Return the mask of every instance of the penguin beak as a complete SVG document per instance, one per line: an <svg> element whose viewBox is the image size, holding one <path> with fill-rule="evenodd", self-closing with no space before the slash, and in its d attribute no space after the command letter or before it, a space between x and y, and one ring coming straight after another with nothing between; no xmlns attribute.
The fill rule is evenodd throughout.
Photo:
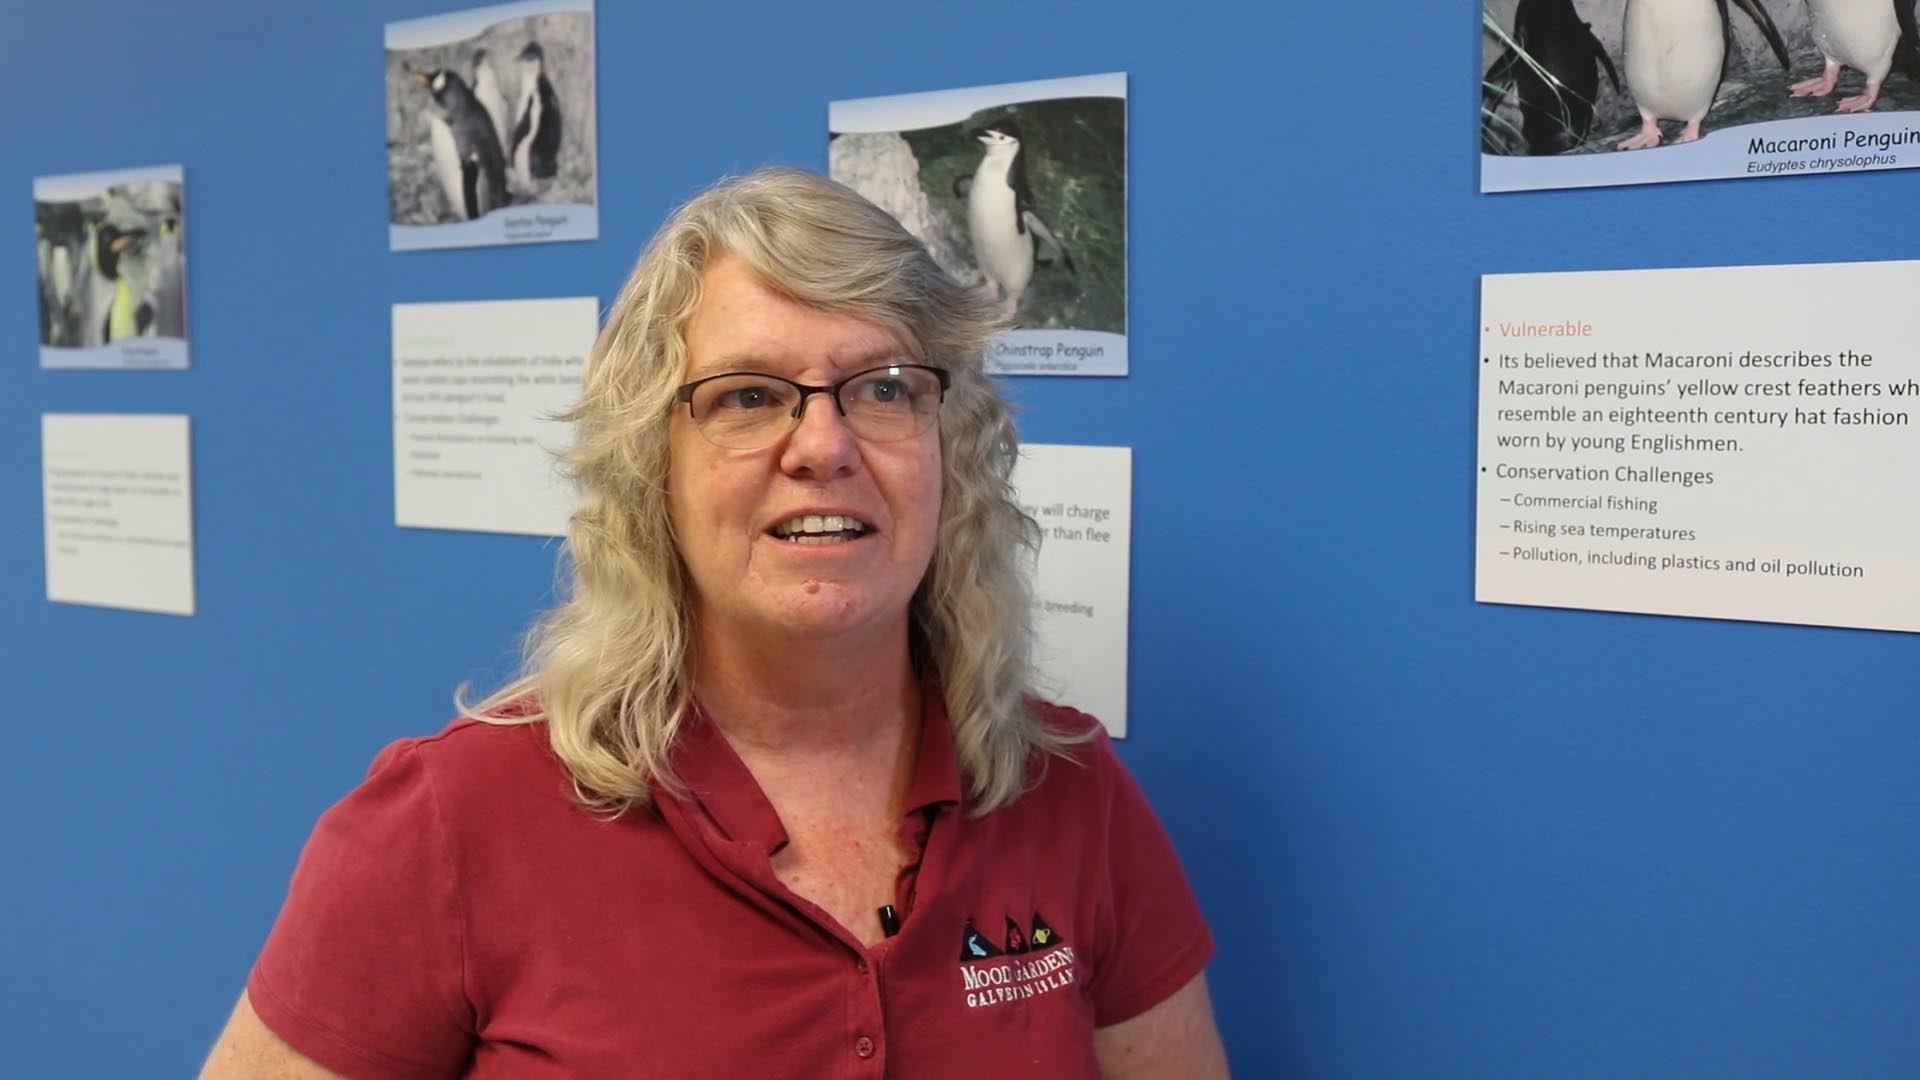
<svg viewBox="0 0 1920 1080"><path fill-rule="evenodd" d="M109 248L116 256L124 253L135 246L145 238L145 230L136 229L118 234L109 242Z"/></svg>
<svg viewBox="0 0 1920 1080"><path fill-rule="evenodd" d="M421 72L413 72L412 76L414 80L424 87L430 87L431 83L431 75Z"/></svg>

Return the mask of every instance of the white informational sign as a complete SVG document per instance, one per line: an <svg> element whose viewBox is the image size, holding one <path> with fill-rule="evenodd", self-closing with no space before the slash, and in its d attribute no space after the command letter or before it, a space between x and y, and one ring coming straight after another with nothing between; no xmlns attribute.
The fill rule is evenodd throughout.
<svg viewBox="0 0 1920 1080"><path fill-rule="evenodd" d="M195 614L189 417L182 415L43 414L42 418L43 493L47 596L52 601L180 615Z"/></svg>
<svg viewBox="0 0 1920 1080"><path fill-rule="evenodd" d="M1479 601L1920 632L1920 492L1913 471L1920 458L1920 338L1914 331L1912 299L1920 293L1920 261L1487 276L1482 281L1476 596Z"/></svg>
<svg viewBox="0 0 1920 1080"><path fill-rule="evenodd" d="M1044 692L1060 703L1084 710L1101 720L1110 734L1119 739L1127 734L1127 696L1132 456L1131 448L1024 444L1013 480L1021 506L1041 525L1043 539L1033 582L1038 646L1036 657Z"/></svg>
<svg viewBox="0 0 1920 1080"><path fill-rule="evenodd" d="M396 521L399 526L556 536L564 533L575 499L553 456L567 447L570 430L552 417L572 406L578 398L583 366L598 330L597 300L585 298L393 305L393 377Z"/></svg>

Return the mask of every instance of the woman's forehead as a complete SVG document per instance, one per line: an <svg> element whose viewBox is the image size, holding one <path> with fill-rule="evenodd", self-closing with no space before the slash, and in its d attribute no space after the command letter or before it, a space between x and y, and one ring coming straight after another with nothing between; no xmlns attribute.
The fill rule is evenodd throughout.
<svg viewBox="0 0 1920 1080"><path fill-rule="evenodd" d="M904 330L847 313L831 311L800 302L778 291L736 256L726 255L703 272L701 295L685 326L687 380L733 371L758 371L783 375L796 371L852 373L891 363L918 361L918 353Z"/></svg>

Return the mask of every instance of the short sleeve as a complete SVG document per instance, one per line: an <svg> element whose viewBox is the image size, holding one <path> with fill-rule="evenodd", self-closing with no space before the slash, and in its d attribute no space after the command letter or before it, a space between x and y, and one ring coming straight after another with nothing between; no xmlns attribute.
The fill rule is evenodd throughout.
<svg viewBox="0 0 1920 1080"><path fill-rule="evenodd" d="M1107 773L1105 886L1111 903L1095 943L1094 969L1089 986L1096 1027L1106 1027L1132 1018L1161 1003L1201 973L1213 955L1214 942L1198 903L1165 829L1102 731L1089 748L1100 771Z"/></svg>
<svg viewBox="0 0 1920 1080"><path fill-rule="evenodd" d="M459 1075L470 1053L474 1020L463 989L463 929L453 857L422 751L415 740L390 745L377 757L364 782L320 818L299 859L285 904L247 983L251 1005L267 1027L298 1051L334 1071L365 1080L425 1080Z"/></svg>

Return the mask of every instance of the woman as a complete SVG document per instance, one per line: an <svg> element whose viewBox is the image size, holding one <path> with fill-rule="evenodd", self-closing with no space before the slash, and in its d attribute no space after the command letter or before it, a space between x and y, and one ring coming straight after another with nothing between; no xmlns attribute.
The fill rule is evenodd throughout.
<svg viewBox="0 0 1920 1080"><path fill-rule="evenodd" d="M528 673L437 736L389 746L362 785L322 818L295 874L286 906L203 1076L400 1077L1224 1077L1202 973L1213 944L1163 832L1093 721L1030 697L1028 602L1019 560L1037 531L1010 498L1014 429L981 364L991 303L951 281L891 218L836 183L775 169L703 193L666 222L622 291L589 360L571 463L583 497L569 534L570 596L535 629Z"/></svg>

